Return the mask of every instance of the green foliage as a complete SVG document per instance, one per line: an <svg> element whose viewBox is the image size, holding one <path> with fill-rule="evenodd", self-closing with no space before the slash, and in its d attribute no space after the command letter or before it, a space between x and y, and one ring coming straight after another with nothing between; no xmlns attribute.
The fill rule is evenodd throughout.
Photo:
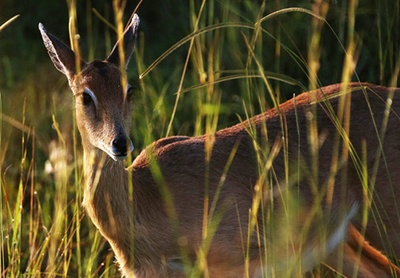
<svg viewBox="0 0 400 278"><path fill-rule="evenodd" d="M129 78L136 89L134 105L132 137L135 147L134 157L148 144L156 139L175 134L194 135L209 133L258 113L310 87L340 82L343 78L346 50L350 40L354 40L356 67L351 79L386 85L398 85L399 61L399 1L366 0L359 3L355 15L348 13L347 1L331 1L325 20L317 19L317 5L307 1L241 1L237 0L215 1L174 0L154 2L145 0L138 8L137 12L141 18L140 33L135 54L128 71ZM1 242L0 259L0 273L6 277L35 276L40 272L44 275L78 277L117 277L118 273L108 246L87 218L81 207L82 197L81 149L73 115L72 99L65 77L55 70L49 60L37 29L38 22L42 22L49 31L68 43L68 4L63 1L7 1L0 1L0 25L16 14L21 16L0 32L0 178L1 212L0 233ZM114 26L114 14L111 3L87 0L78 2L76 7L81 49L85 60L105 57L115 41L115 33L96 14L100 14ZM130 1L125 8L125 18L129 17L135 6ZM301 9L282 10L293 6L315 11L313 16ZM350 34L348 24L355 19L354 34ZM311 48L314 38L315 48Z"/></svg>

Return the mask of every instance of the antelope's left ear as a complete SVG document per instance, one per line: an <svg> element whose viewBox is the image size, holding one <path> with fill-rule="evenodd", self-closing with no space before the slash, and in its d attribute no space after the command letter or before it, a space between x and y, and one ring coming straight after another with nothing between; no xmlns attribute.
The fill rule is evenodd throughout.
<svg viewBox="0 0 400 278"><path fill-rule="evenodd" d="M130 58L134 51L134 47L137 35L137 30L140 22L139 18L137 14L133 14L130 20L125 29L123 39L119 39L106 59L109 62L119 66L121 62L119 52L119 45L123 40L124 58L125 67L127 67L129 62Z"/></svg>

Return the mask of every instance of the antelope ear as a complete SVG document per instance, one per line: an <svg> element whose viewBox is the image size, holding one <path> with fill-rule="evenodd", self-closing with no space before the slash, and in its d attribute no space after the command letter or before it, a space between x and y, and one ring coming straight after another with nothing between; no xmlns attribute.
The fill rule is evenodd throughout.
<svg viewBox="0 0 400 278"><path fill-rule="evenodd" d="M134 47L137 35L137 30L140 22L139 18L137 14L132 14L131 19L127 25L124 32L123 40L119 39L117 43L114 46L111 52L107 58L106 57L106 61L107 61L114 64L118 66L120 65L120 60L119 49L118 45L123 42L123 46L125 57L125 67L127 67L129 62L130 58L134 51Z"/></svg>
<svg viewBox="0 0 400 278"><path fill-rule="evenodd" d="M65 75L69 79L76 74L76 69L75 54L72 49L58 39L54 36L47 32L47 31L41 23L39 23L39 28L44 44L53 63L56 68Z"/></svg>

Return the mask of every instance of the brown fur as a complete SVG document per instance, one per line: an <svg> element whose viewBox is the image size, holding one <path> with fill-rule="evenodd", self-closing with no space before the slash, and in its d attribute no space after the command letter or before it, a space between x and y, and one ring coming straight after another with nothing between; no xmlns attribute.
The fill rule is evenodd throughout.
<svg viewBox="0 0 400 278"><path fill-rule="evenodd" d="M77 100L76 113L84 149L84 170L86 182L84 194L84 204L90 217L102 234L110 242L124 276L153 277L184 277L183 265L191 265L208 277L242 277L247 275L256 277L275 272L278 276L290 267L304 271L308 271L327 257L329 263L336 266L332 259L340 242L345 242L344 263L349 266L361 259L360 274L367 278L370 273L380 273L381 277L390 276L395 267L371 245L391 255L400 256L399 221L396 199L399 195L400 151L400 88L392 89L364 83L350 83L347 89L338 84L301 94L295 98L248 120L210 135L191 137L178 136L161 139L142 152L128 169L124 169L123 162L112 157L114 140L126 138L130 131L130 109L127 93L122 90L119 66L113 59L117 46L107 60L82 64L82 73L75 74L74 56L69 49L41 27L43 39L55 66L67 76ZM362 159L365 148L366 172L373 178L375 163L379 157L373 194L373 203L365 235L370 244L366 243L357 230L363 227L360 215L353 216L351 212L369 206L360 178L360 169L357 159ZM344 134L336 114L341 98L347 95L350 102L350 134ZM138 22L131 21L126 30L125 42L131 49L127 51L129 59ZM394 96L384 137L379 139L387 100L392 92ZM85 105L81 93L88 88L96 96L93 104ZM316 133L311 137L312 123L316 116ZM351 275L353 267L344 267L344 275ZM350 156L345 155L349 145L345 143L348 135L350 140ZM354 250L361 246L363 251L360 258ZM314 148L311 139L315 139L319 147ZM380 212L378 221L371 214ZM344 235L351 218L351 229ZM248 218L252 212L255 218Z"/></svg>
<svg viewBox="0 0 400 278"><path fill-rule="evenodd" d="M388 260L387 257L370 245L360 233L353 225L349 225L346 240L341 247L338 247L336 251L331 254L327 257L327 263L332 267L348 275L357 273L358 277L400 277L400 269Z"/></svg>

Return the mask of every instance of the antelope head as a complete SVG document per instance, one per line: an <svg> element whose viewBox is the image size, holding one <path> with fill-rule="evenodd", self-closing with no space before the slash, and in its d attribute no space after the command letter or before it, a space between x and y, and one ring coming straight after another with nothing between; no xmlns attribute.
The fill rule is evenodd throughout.
<svg viewBox="0 0 400 278"><path fill-rule="evenodd" d="M118 40L108 57L104 61L97 60L87 63L79 59L73 50L54 36L47 32L43 25L39 23L39 28L47 51L55 67L67 77L75 98L77 124L81 135L85 152L97 154L101 150L116 161L125 159L133 149L133 145L128 136L131 124L131 108L130 101L132 97L132 87L123 77L121 70L127 67L133 51L139 23L139 18L135 13L125 29L123 39ZM120 46L123 42L124 55L120 55Z"/></svg>

